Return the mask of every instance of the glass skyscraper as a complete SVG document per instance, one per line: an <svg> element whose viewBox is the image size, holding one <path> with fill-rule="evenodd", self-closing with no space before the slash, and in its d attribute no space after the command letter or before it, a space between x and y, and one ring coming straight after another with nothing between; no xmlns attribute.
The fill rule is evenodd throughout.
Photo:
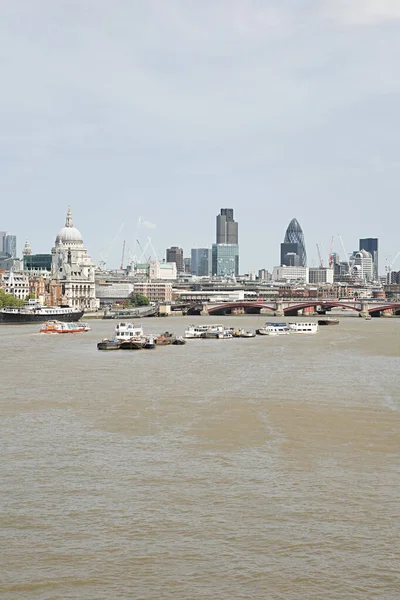
<svg viewBox="0 0 400 600"><path fill-rule="evenodd" d="M191 250L191 271L192 275L207 277L211 276L212 272L212 254L211 249L207 248L197 248Z"/></svg>
<svg viewBox="0 0 400 600"><path fill-rule="evenodd" d="M225 244L213 244L212 249L212 274L214 275L223 277L228 276L237 276L239 273L239 248L238 244Z"/></svg>
<svg viewBox="0 0 400 600"><path fill-rule="evenodd" d="M379 271L378 262L378 238L365 238L359 240L359 251L364 250L370 253L372 257L373 265L373 276L374 280L378 281L378 269Z"/></svg>
<svg viewBox="0 0 400 600"><path fill-rule="evenodd" d="M234 212L232 208L221 208L220 213L216 218L216 242L212 247L212 275L224 277L227 276L237 276L239 273L239 256L238 233L238 224L234 219Z"/></svg>
<svg viewBox="0 0 400 600"><path fill-rule="evenodd" d="M298 263L296 266L300 266L305 267L307 264L307 258L305 246L304 235L301 227L297 220L298 219L292 219L286 231L284 241L281 245L281 257L280 264L283 265L289 263L288 266ZM295 258L296 255L299 258Z"/></svg>

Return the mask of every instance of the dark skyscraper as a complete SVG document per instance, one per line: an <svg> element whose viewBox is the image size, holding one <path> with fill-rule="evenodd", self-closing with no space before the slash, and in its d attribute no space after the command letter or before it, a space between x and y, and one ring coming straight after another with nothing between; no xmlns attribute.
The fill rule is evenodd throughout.
<svg viewBox="0 0 400 600"><path fill-rule="evenodd" d="M359 240L359 250L365 250L371 254L373 262L373 270L374 280L378 280L378 238L365 238Z"/></svg>
<svg viewBox="0 0 400 600"><path fill-rule="evenodd" d="M298 261L298 266L303 266L304 268L307 264L307 259L304 238L304 236L300 225L296 219L292 219L286 231L284 241L281 245L281 256L280 265L295 265ZM293 254L299 258L297 260L293 255Z"/></svg>
<svg viewBox="0 0 400 600"><path fill-rule="evenodd" d="M219 214L216 219L216 243L219 244L223 243L226 244L238 244L238 223L234 221L234 212L232 208L222 208Z"/></svg>
<svg viewBox="0 0 400 600"><path fill-rule="evenodd" d="M177 273L181 273L184 272L184 264L183 249L178 247L172 247L166 250L166 261L169 262L174 262L176 263Z"/></svg>

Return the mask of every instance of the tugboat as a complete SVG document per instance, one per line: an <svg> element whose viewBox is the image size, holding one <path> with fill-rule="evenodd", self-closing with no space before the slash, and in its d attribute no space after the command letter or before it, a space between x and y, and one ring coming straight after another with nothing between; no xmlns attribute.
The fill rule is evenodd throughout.
<svg viewBox="0 0 400 600"><path fill-rule="evenodd" d="M156 345L155 340L153 336L149 336L145 338L144 350L145 349L155 349L156 347Z"/></svg>
<svg viewBox="0 0 400 600"><path fill-rule="evenodd" d="M143 327L140 325L136 325L130 322L120 322L116 324L115 333L115 338L121 341L128 341L132 338L139 338L144 337Z"/></svg>

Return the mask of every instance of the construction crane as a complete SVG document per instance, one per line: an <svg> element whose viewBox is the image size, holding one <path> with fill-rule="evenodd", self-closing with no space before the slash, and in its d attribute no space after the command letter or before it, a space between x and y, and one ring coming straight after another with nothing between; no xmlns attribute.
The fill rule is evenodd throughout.
<svg viewBox="0 0 400 600"><path fill-rule="evenodd" d="M142 262L145 257L145 254L149 247L151 247L150 248L152 252L148 258L147 261L148 263L151 259L152 255L154 255L155 260L158 260L158 256L156 251L152 243L152 241L150 237L148 237L144 249L142 246L139 240L138 239L136 240L139 247L142 253L139 259L139 262Z"/></svg>
<svg viewBox="0 0 400 600"><path fill-rule="evenodd" d="M387 284L391 285L391 276L392 268L394 265L394 264L399 257L400 255L400 250L395 256L394 258L389 264L385 266L385 269L387 273ZM387 262L390 258L392 257L388 257Z"/></svg>
<svg viewBox="0 0 400 600"><path fill-rule="evenodd" d="M142 263L145 258L145 253L148 247L148 241L144 248L142 246L139 240L137 239L136 241L141 251L141 254L138 261L140 263ZM150 256L149 259L150 261Z"/></svg>
<svg viewBox="0 0 400 600"><path fill-rule="evenodd" d="M319 260L319 264L320 268L323 268L324 264L323 266L323 261L319 247L318 243L317 242L316 246L318 254Z"/></svg>
<svg viewBox="0 0 400 600"><path fill-rule="evenodd" d="M350 276L351 274L351 269L349 260L348 255L345 248L343 240L340 234L338 234L338 237L341 243L341 244L345 257L344 259L348 266L348 272Z"/></svg>
<svg viewBox="0 0 400 600"><path fill-rule="evenodd" d="M104 252L104 247L100 253L100 258L99 265L103 270L104 268L105 270L108 259L109 253L110 253L118 238L124 226L124 222L122 222L119 229L112 242L110 246L106 252Z"/></svg>
<svg viewBox="0 0 400 600"><path fill-rule="evenodd" d="M123 244L122 253L120 266L120 270L123 270L124 267L123 266L124 262L125 250L126 241L124 239Z"/></svg>

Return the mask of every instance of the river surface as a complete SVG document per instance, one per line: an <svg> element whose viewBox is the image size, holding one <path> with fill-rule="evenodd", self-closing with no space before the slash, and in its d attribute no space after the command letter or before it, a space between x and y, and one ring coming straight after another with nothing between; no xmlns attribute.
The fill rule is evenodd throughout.
<svg viewBox="0 0 400 600"><path fill-rule="evenodd" d="M319 334L223 340L189 340L185 347L160 347L153 351L98 352L95 343L113 332L114 321L91 321L92 332L64 336L37 334L39 326L0 326L1 428L0 597L8 600L101 599L168 600L373 600L397 600L400 596L399 512L400 416L400 319L342 318L338 326L322 327ZM146 332L160 332L166 328L180 335L190 322L219 322L256 329L266 317L172 318L143 320Z"/></svg>

